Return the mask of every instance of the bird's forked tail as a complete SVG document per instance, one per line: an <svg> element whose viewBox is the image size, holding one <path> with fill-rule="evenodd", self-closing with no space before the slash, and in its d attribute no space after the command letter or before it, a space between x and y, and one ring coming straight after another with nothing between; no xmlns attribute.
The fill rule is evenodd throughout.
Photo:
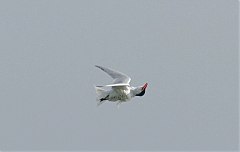
<svg viewBox="0 0 240 152"><path fill-rule="evenodd" d="M95 86L95 88L97 96L96 101L97 99L98 105L97 103L98 106L103 103L103 102L107 100L106 98L108 95L107 91L102 88Z"/></svg>

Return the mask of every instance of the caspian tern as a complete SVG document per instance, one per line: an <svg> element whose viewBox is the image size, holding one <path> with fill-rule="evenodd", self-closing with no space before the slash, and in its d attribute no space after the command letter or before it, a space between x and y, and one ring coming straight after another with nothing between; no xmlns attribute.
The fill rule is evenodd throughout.
<svg viewBox="0 0 240 152"><path fill-rule="evenodd" d="M142 86L138 87L133 87L129 84L131 80L132 79L128 76L120 72L107 68L101 66L95 65L98 68L105 72L113 78L113 84L111 84L103 86L97 86L95 87L97 96L98 105L99 105L105 101L117 102L117 105L121 104L120 103L128 101L132 99L133 97L138 96L143 96L147 87L148 83L146 83ZM111 89L106 90L105 87L111 87Z"/></svg>

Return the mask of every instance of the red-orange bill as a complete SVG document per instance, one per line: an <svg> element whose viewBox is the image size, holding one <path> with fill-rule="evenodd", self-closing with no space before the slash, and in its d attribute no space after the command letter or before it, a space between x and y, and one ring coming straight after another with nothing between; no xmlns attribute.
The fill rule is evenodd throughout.
<svg viewBox="0 0 240 152"><path fill-rule="evenodd" d="M145 90L147 87L148 83L145 83L143 87L141 87Z"/></svg>

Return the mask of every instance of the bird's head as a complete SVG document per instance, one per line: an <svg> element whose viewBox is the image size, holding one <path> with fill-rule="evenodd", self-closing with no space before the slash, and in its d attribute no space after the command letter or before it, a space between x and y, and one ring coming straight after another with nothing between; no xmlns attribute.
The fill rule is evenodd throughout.
<svg viewBox="0 0 240 152"><path fill-rule="evenodd" d="M136 88L136 95L134 96L143 96L145 93L145 91L148 85L148 83L145 83L144 85Z"/></svg>

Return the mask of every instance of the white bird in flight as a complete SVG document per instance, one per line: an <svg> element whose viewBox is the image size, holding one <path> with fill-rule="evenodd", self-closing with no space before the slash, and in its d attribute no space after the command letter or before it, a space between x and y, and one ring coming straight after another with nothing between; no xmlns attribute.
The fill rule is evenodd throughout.
<svg viewBox="0 0 240 152"><path fill-rule="evenodd" d="M111 84L103 86L97 86L95 87L97 96L98 105L102 104L105 101L117 102L117 106L118 105L123 102L126 102L132 99L133 97L138 96L143 96L147 87L148 83L146 83L142 86L138 87L133 87L129 84L131 80L132 79L128 76L120 72L107 68L101 66L95 65L98 68L102 70L112 77L114 80L113 79L113 84ZM111 87L111 89L109 90L104 89L107 87Z"/></svg>

